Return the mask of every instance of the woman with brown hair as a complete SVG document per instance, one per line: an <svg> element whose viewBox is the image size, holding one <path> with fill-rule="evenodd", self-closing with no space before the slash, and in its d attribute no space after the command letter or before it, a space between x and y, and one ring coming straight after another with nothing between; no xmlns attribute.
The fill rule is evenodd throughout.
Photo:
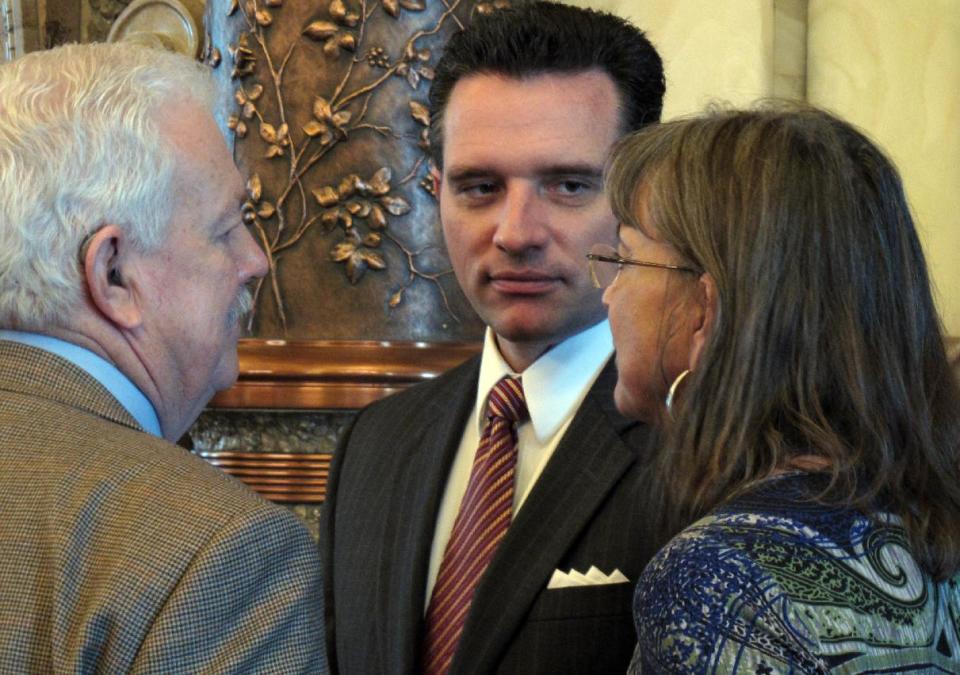
<svg viewBox="0 0 960 675"><path fill-rule="evenodd" d="M616 400L621 412L658 424L663 432L660 474L667 533L679 532L648 566L637 586L635 610L639 641L633 668L647 672L960 672L960 392L948 364L921 247L896 169L868 139L844 122L820 110L769 109L746 112L720 112L649 128L619 143L608 167L608 192L620 224L620 250L594 249L589 256L597 285L605 287L619 370Z"/></svg>

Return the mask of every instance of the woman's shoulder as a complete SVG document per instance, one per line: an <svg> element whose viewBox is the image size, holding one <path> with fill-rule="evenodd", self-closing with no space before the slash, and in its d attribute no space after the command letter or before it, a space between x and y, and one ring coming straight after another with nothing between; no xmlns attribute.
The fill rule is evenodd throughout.
<svg viewBox="0 0 960 675"><path fill-rule="evenodd" d="M768 481L728 502L675 537L650 563L638 584L635 608L641 644L653 671L778 672L782 671L821 672L851 665L850 658L890 658L890 664L912 665L924 646L944 642L943 663L960 657L960 638L948 618L960 608L960 594L955 583L933 584L909 553L906 536L894 518L880 513L869 517L850 509L823 505L808 499L820 489L817 477L786 476ZM939 659L930 649L931 666Z"/></svg>

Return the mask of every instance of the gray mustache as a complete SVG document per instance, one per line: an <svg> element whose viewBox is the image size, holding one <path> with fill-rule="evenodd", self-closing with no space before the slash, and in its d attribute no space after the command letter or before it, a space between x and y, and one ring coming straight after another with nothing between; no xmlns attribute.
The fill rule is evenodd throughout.
<svg viewBox="0 0 960 675"><path fill-rule="evenodd" d="M233 325L239 322L246 315L250 313L253 308L253 297L250 289L244 286L231 306L228 313L228 325Z"/></svg>

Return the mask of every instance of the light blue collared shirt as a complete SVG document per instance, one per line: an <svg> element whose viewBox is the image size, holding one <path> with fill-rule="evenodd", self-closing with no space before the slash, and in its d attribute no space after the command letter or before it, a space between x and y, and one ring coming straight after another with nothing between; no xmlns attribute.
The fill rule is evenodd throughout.
<svg viewBox="0 0 960 675"><path fill-rule="evenodd" d="M115 366L90 350L60 339L36 333L0 329L0 339L25 344L54 354L69 361L86 372L104 386L134 418L146 432L159 437L162 436L159 420L155 409L147 397Z"/></svg>

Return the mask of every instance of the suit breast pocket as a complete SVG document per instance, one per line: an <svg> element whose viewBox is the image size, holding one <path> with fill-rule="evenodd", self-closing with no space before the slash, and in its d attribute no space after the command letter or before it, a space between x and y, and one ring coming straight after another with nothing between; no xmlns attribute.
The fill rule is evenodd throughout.
<svg viewBox="0 0 960 675"><path fill-rule="evenodd" d="M577 619L596 617L631 616L634 582L554 589L543 589L533 606L529 617L529 621L548 620Z"/></svg>
<svg viewBox="0 0 960 675"><path fill-rule="evenodd" d="M631 609L634 583L542 590L522 627L513 640L497 669L497 673L518 673L542 675L583 675L621 673L626 672L636 641Z"/></svg>

